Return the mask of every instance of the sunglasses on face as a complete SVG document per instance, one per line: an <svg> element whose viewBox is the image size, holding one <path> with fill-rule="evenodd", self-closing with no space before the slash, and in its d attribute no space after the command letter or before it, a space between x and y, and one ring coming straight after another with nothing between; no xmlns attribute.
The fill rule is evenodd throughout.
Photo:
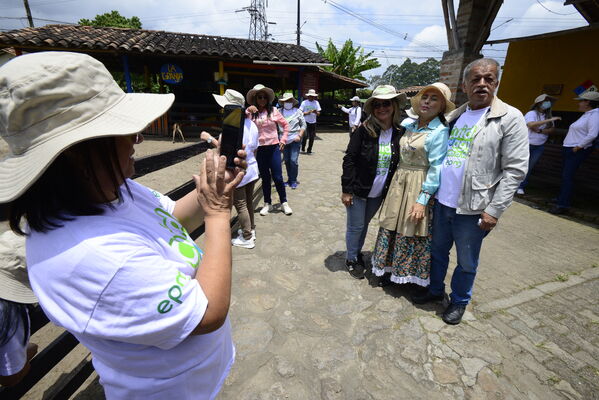
<svg viewBox="0 0 599 400"><path fill-rule="evenodd" d="M384 100L386 101L378 102L373 102L373 109L377 109L381 107L387 108L392 106L390 105L392 104L390 100Z"/></svg>

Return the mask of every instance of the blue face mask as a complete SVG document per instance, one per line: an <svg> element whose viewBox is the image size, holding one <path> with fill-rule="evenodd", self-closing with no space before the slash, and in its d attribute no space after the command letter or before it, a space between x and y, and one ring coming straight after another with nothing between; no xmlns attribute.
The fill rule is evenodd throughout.
<svg viewBox="0 0 599 400"><path fill-rule="evenodd" d="M551 102L549 101L543 101L540 106L540 107L542 110L546 110L550 108L551 108Z"/></svg>

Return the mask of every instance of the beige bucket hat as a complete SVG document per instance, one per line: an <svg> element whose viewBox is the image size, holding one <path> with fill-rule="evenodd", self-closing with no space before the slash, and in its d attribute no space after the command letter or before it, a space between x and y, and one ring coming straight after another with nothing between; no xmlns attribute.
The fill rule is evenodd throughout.
<svg viewBox="0 0 599 400"><path fill-rule="evenodd" d="M548 100L552 102L553 104L556 100L557 102L557 98L546 94L542 94L538 96L537 96L534 101L530 108L532 110L534 109L537 104L546 100Z"/></svg>
<svg viewBox="0 0 599 400"><path fill-rule="evenodd" d="M368 115L372 115L372 102L376 99L380 99L384 100L391 99L396 99L399 103L402 110L407 103L407 97L405 93L398 93L395 88L391 85L378 85L374 90L371 96L366 101L364 105L364 110Z"/></svg>
<svg viewBox="0 0 599 400"><path fill-rule="evenodd" d="M245 99L243 95L237 91L231 89L227 89L223 95L212 94L215 100L223 109L227 105L236 105L242 107L245 105Z"/></svg>
<svg viewBox="0 0 599 400"><path fill-rule="evenodd" d="M299 104L298 100L294 98L293 94L289 92L285 92L281 98L279 98L279 103L282 103L292 99L294 107L295 107Z"/></svg>
<svg viewBox="0 0 599 400"><path fill-rule="evenodd" d="M352 102L357 101L355 102L360 102L360 98L358 96L354 96L349 100Z"/></svg>
<svg viewBox="0 0 599 400"><path fill-rule="evenodd" d="M275 98L275 95L273 90L261 84L257 84L249 91L248 92L246 96L247 103L251 105L256 105L255 98L256 94L259 92L263 92L267 94L268 98L268 104L272 104Z"/></svg>
<svg viewBox="0 0 599 400"><path fill-rule="evenodd" d="M141 132L153 121L166 112L174 101L174 94L124 93L102 63L88 55L68 52L40 52L17 57L0 67L0 134L9 146L9 155L0 162L0 203L9 202L19 197L36 181L59 154L72 145L93 138L130 135Z"/></svg>
<svg viewBox="0 0 599 400"><path fill-rule="evenodd" d="M443 113L447 114L452 111L456 108L455 104L451 100L451 91L447 85L443 83L439 82L435 82L422 88L417 94L410 99L411 105L414 111L417 114L419 110L419 102L422 95L427 91L433 89L440 93L444 97L446 105Z"/></svg>
<svg viewBox="0 0 599 400"><path fill-rule="evenodd" d="M314 97L318 97L318 93L313 89L309 89L307 93L306 92L305 97L313 96Z"/></svg>
<svg viewBox="0 0 599 400"><path fill-rule="evenodd" d="M26 267L25 254L25 237L18 236L11 231L6 231L0 235L0 298L10 301L19 303L30 304L37 303L38 301L31 288Z"/></svg>

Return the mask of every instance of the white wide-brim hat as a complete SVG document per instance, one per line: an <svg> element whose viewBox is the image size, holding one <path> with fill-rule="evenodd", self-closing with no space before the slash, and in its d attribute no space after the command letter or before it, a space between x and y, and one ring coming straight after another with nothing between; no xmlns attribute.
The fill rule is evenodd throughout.
<svg viewBox="0 0 599 400"><path fill-rule="evenodd" d="M143 131L149 124L167 111L175 100L173 94L124 93L101 62L88 55L68 52L39 52L16 57L0 68L0 135L9 145L9 154L0 164L0 203L12 201L24 193L43 173L59 154L72 145L94 138L131 135Z"/></svg>
<svg viewBox="0 0 599 400"><path fill-rule="evenodd" d="M314 97L318 97L318 93L313 89L309 89L307 93L306 92L305 97L313 96Z"/></svg>
<svg viewBox="0 0 599 400"><path fill-rule="evenodd" d="M360 102L360 98L357 96L355 96L351 98L350 101L355 102L353 101L357 102Z"/></svg>
<svg viewBox="0 0 599 400"><path fill-rule="evenodd" d="M18 236L11 231L6 231L0 235L0 298L6 300L18 303L30 304L37 303L38 301L31 288L26 267L25 240L25 236Z"/></svg>
<svg viewBox="0 0 599 400"><path fill-rule="evenodd" d="M263 92L267 94L268 98L268 105L272 104L275 98L275 95L273 90L261 84L257 84L247 93L246 98L248 104L256 106L257 104L255 100L255 97L258 92Z"/></svg>
<svg viewBox="0 0 599 400"><path fill-rule="evenodd" d="M293 100L293 103L294 107L298 105L299 104L298 100L294 98L293 94L289 92L285 92L281 98L279 98L279 103L281 103L285 102L289 100Z"/></svg>
<svg viewBox="0 0 599 400"><path fill-rule="evenodd" d="M434 90L442 95L445 100L445 109L442 114L447 114L452 111L456 108L455 104L451 100L451 91L447 85L443 83L439 82L435 82L422 88L417 94L410 99L411 105L415 113L418 114L420 110L420 104L419 104L421 96L427 91Z"/></svg>
<svg viewBox="0 0 599 400"><path fill-rule="evenodd" d="M245 105L245 100L244 96L240 93L232 89L227 89L223 95L212 94L215 100L223 109L227 105L236 105L242 107Z"/></svg>
<svg viewBox="0 0 599 400"><path fill-rule="evenodd" d="M404 93L398 93L395 88L391 85L378 85L374 90L371 96L366 101L364 105L364 110L368 115L372 115L372 103L375 99L386 100L395 99L395 101L399 102L399 108L403 109L407 103L407 95Z"/></svg>
<svg viewBox="0 0 599 400"><path fill-rule="evenodd" d="M553 104L556 100L557 102L557 98L546 94L541 94L535 98L534 102L531 106L530 109L533 110L536 106L537 104L547 100L551 101Z"/></svg>

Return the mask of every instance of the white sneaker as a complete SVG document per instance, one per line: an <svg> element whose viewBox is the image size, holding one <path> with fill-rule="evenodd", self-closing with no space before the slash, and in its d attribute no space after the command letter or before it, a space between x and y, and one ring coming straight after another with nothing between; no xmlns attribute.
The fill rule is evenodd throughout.
<svg viewBox="0 0 599 400"><path fill-rule="evenodd" d="M283 202L285 203L282 203L282 208L285 215L291 215L293 211L292 210L290 206L289 206L287 202Z"/></svg>
<svg viewBox="0 0 599 400"><path fill-rule="evenodd" d="M233 246L251 249L255 247L255 241L253 238L249 239L245 239L241 236L233 239L231 240Z"/></svg>
<svg viewBox="0 0 599 400"><path fill-rule="evenodd" d="M252 235L252 239L256 240L256 233L255 229L252 229L251 231ZM243 237L243 230L238 228L237 233L239 237Z"/></svg>
<svg viewBox="0 0 599 400"><path fill-rule="evenodd" d="M271 204L269 203L264 203L264 205L260 212L259 212L261 216L264 216L268 214L271 210Z"/></svg>
<svg viewBox="0 0 599 400"><path fill-rule="evenodd" d="M520 195L524 195L525 193L523 189L519 188L518 188L516 192L516 194Z"/></svg>

